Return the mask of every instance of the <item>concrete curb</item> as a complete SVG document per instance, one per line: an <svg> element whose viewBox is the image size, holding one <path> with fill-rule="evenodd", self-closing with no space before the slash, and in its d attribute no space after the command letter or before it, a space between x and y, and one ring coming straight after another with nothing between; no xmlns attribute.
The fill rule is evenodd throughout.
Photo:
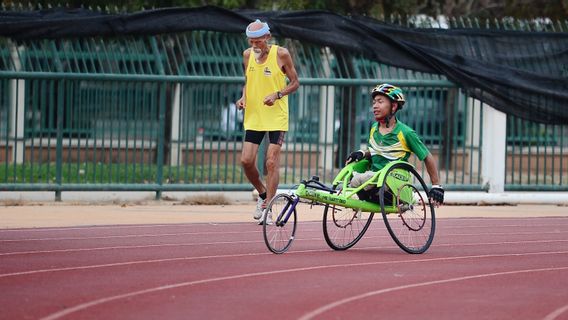
<svg viewBox="0 0 568 320"><path fill-rule="evenodd" d="M473 205L477 204L486 205L500 205L507 204L511 205L522 204L545 204L568 205L568 192L511 192L497 193L475 192L463 192L447 191L445 195L445 203L453 205ZM155 200L155 192L111 192L107 191L95 192L74 192L70 191L62 193L62 202L106 203L137 202L151 201ZM207 198L215 198L224 199L231 203L248 203L251 201L255 201L258 196L256 192L246 191L238 191L228 192L224 191L214 192L197 192L163 192L162 197L162 201L181 201L198 197ZM0 193L0 201L9 202L24 202L28 201L39 202L55 202L55 192L31 192L4 192ZM279 189L277 193L290 193L289 189Z"/></svg>

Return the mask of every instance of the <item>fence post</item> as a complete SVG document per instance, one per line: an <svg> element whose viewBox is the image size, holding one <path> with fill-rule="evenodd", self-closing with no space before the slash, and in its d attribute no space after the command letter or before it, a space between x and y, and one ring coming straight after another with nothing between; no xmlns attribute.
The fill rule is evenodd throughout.
<svg viewBox="0 0 568 320"><path fill-rule="evenodd" d="M160 186L160 189L156 191L155 199L160 200L162 196L163 175L164 165L164 150L166 119L166 107L172 107L170 106L166 106L166 98L167 82L162 82L158 84L159 100L159 117L158 115L159 123L159 131L157 144L156 148L157 154L156 160L157 170L156 184Z"/></svg>
<svg viewBox="0 0 568 320"><path fill-rule="evenodd" d="M12 79L10 82L10 109L9 113L11 122L9 136L13 137L14 140L12 154L12 161L17 164L22 164L24 160L24 135L25 113L25 92L26 80L20 79ZM18 49L15 44L9 42L11 50L11 57L15 71L17 72L21 71L21 62L20 62Z"/></svg>
<svg viewBox="0 0 568 320"><path fill-rule="evenodd" d="M61 186L63 183L62 178L63 156L63 130L65 110L64 111L65 97L65 90L66 80L58 80L55 82L57 85L57 97L56 102L57 100L56 137L56 174L55 179L56 185ZM61 201L62 190L56 190L55 193L55 201Z"/></svg>
<svg viewBox="0 0 568 320"><path fill-rule="evenodd" d="M335 92L335 87L331 86L320 86L320 101L319 108L320 112L319 123L319 137L320 153L318 158L320 159L319 164L323 169L332 171L334 167L333 164L334 156L334 138L335 124L334 120L335 110L335 102L334 98Z"/></svg>
<svg viewBox="0 0 568 320"><path fill-rule="evenodd" d="M174 89L172 105L167 107L172 108L171 127L171 134L170 157L170 166L181 166L181 161L180 144L180 135L181 121L180 123L181 115L181 82L173 84Z"/></svg>
<svg viewBox="0 0 568 320"><path fill-rule="evenodd" d="M497 193L504 192L505 178L506 137L506 114L483 103L483 123L482 146L482 184L488 187L489 193Z"/></svg>
<svg viewBox="0 0 568 320"><path fill-rule="evenodd" d="M166 93L169 84L166 82L158 83L159 100L159 117L158 115L159 123L159 131L157 145L156 149L157 153L156 158L157 172L156 183L161 187L156 192L155 200L160 200L162 196L163 174L164 164L164 152L166 120L166 108L171 108L171 106L166 106L167 100ZM165 75L165 71L160 51L158 47L157 41L155 36L149 38L155 60L155 64L160 75Z"/></svg>
<svg viewBox="0 0 568 320"><path fill-rule="evenodd" d="M482 109L483 105L481 101L468 96L466 105L467 114L466 119L471 123L471 128L468 127L466 135L466 145L471 146L471 153L470 157L471 161L471 175L473 179L477 179L481 176L480 154L483 143L482 138L482 132L483 132L481 120L483 119L483 111Z"/></svg>
<svg viewBox="0 0 568 320"><path fill-rule="evenodd" d="M318 135L319 139L320 153L317 157L320 159L319 164L323 169L324 174L328 170L333 173L334 166L335 152L334 154L335 143L334 139L335 129L335 86L331 85L322 86L320 88L320 99L319 108L320 112L319 125L319 131ZM332 70L329 64L323 62L322 66L323 72L325 78L332 78ZM322 54L321 58L324 62L328 56L331 55L330 49L326 47L326 52Z"/></svg>

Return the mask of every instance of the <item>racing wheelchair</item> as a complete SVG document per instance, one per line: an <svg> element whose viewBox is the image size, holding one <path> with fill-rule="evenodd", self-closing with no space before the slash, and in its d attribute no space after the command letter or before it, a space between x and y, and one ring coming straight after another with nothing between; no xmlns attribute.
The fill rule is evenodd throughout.
<svg viewBox="0 0 568 320"><path fill-rule="evenodd" d="M433 240L435 231L435 212L433 204L428 196L428 188L416 170L410 163L402 161L393 161L360 186L350 188L350 182L355 172L362 173L368 170L370 164L368 159L350 163L343 168L334 179L331 187L325 185L315 176L300 183L297 188L290 193L280 193L273 197L268 204L263 219L263 233L265 243L270 251L277 254L286 252L290 247L295 237L297 222L297 213L296 206L301 202L324 207L323 216L323 232L326 243L334 250L345 250L354 246L363 236L370 226L375 213L381 213L388 232L396 244L407 253L416 254L424 253L430 246ZM367 189L374 190L379 201L362 200L359 196Z"/></svg>

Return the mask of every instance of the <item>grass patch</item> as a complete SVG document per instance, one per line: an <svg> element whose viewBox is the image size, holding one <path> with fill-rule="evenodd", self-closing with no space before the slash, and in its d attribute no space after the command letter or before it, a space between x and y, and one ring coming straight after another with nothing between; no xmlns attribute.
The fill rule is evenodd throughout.
<svg viewBox="0 0 568 320"><path fill-rule="evenodd" d="M155 165L143 164L115 164L93 163L64 163L61 167L61 180L63 184L146 184L157 183L159 167ZM240 166L206 165L188 165L186 166L163 166L162 171L162 184L250 184ZM3 163L0 167L0 183L47 183L52 184L57 182L56 174L57 168L55 163L34 163L12 164ZM280 184L287 183L296 184L312 175L306 170L288 170L282 169L280 177Z"/></svg>
<svg viewBox="0 0 568 320"><path fill-rule="evenodd" d="M61 183L88 184L102 184L117 183L142 184L157 183L159 167L157 165L139 164L66 163L61 166ZM162 171L162 183L169 184L185 183L189 184L204 183L248 183L240 166L189 166L177 167L163 166ZM25 163L23 164L5 164L0 167L0 183L56 183L57 168L55 163Z"/></svg>
<svg viewBox="0 0 568 320"><path fill-rule="evenodd" d="M200 195L189 197L186 198L182 200L180 204L183 205L228 205L232 203L222 194L220 195Z"/></svg>
<svg viewBox="0 0 568 320"><path fill-rule="evenodd" d="M18 199L8 199L10 200L5 200L1 202L3 206L7 207L14 206L25 206L26 204L24 200Z"/></svg>

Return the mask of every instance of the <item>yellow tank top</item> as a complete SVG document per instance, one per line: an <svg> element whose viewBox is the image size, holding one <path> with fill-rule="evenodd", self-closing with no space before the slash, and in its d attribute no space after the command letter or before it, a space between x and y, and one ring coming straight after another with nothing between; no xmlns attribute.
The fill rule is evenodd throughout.
<svg viewBox="0 0 568 320"><path fill-rule="evenodd" d="M244 111L244 126L245 130L265 131L288 131L288 96L276 100L273 106L264 105L263 101L266 96L281 90L286 87L286 75L279 67L277 61L277 56L278 46L272 45L269 52L267 60L261 64L257 63L251 51L246 72L246 107Z"/></svg>

